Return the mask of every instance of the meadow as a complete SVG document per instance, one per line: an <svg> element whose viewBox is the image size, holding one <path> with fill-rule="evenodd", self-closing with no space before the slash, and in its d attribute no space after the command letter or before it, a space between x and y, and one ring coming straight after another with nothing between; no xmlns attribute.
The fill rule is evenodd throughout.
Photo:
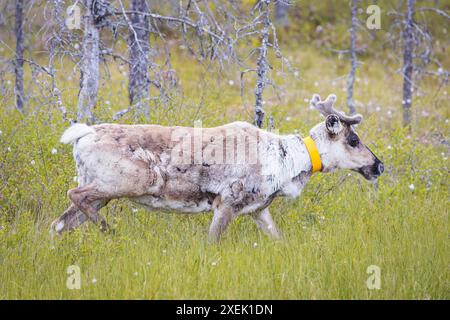
<svg viewBox="0 0 450 320"><path fill-rule="evenodd" d="M428 94L416 96L413 105L414 122L410 129L403 128L401 121L401 76L392 71L397 67L376 59L366 59L358 71L355 92L358 111L366 117L357 130L363 141L385 162L386 170L374 186L357 174L345 171L314 175L300 197L294 200L278 199L271 206L272 214L283 235L282 241L272 241L260 232L249 217L241 217L230 226L220 244L208 244L207 233L212 214L189 215L148 212L123 200L113 201L102 211L116 232L104 234L88 222L76 231L52 238L49 234L50 223L68 207L67 190L75 186L75 169L71 148L57 142L68 123L63 121L57 108L42 105L38 99L29 100L27 116L17 113L10 99L3 97L0 109L0 299L449 299L449 250L448 245L449 183L449 110L448 87L439 87L433 80L422 84ZM276 74L279 91L268 88L265 94L265 110L275 119L275 127L281 133L299 132L303 136L322 119L316 111L310 109L307 100L316 92L324 96L334 92L338 97L338 106L345 111L345 75L348 71L348 61L319 51L313 46L291 44L284 53L292 59L300 74ZM252 89L241 98L239 73L232 68L216 78L201 67L186 62L186 52L179 50L173 55L173 64L184 92L170 106L156 105L151 108L151 123L174 125L193 125L194 120L201 119L205 127L237 120L252 121ZM111 67L109 79L103 79L96 115L102 122L112 122L112 115L127 105L127 84L122 69ZM77 77L70 81L70 69L61 78L63 97L71 117L76 113ZM66 285L68 266L77 265L81 272L81 289L70 290ZM369 266L377 266L381 272L381 285L378 290L367 286ZM130 123L134 121L130 114L117 122ZM244 85L252 88L253 82L249 78Z"/></svg>

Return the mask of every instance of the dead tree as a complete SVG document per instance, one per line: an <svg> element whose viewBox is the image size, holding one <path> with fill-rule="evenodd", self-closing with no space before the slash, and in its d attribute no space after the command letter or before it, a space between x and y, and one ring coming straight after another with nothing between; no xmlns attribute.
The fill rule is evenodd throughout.
<svg viewBox="0 0 450 320"><path fill-rule="evenodd" d="M132 0L132 9L133 13L130 14L129 49L129 59L130 63L129 68L129 85L128 85L130 104L136 112L143 114L148 121L149 119L149 108L148 104L149 98L149 91L148 64L150 51L149 38L149 24L148 17L149 9L146 0Z"/></svg>
<svg viewBox="0 0 450 320"><path fill-rule="evenodd" d="M275 21L279 27L288 27L289 25L289 14L288 16L290 2L287 0L277 0L275 3Z"/></svg>
<svg viewBox="0 0 450 320"><path fill-rule="evenodd" d="M100 75L99 70L99 64L100 60L99 51L100 31L96 23L95 11L95 4L96 0L82 0L85 7L85 13L83 18L84 32L82 46L81 70L80 89L78 97L78 105L77 120L80 121L94 122L92 110L96 106Z"/></svg>
<svg viewBox="0 0 450 320"><path fill-rule="evenodd" d="M195 61L207 67L213 62L218 64L219 69L211 68L207 69L223 71L228 64L236 63L241 67L248 61L257 64L248 70L256 72L256 85L254 89L256 124L261 126L264 118L263 103L263 93L267 85L275 86L271 76L271 69L268 59L268 51L273 50L277 58L282 59L282 68L287 67L291 69L288 61L282 57L278 44L275 27L270 18L270 7L275 4L275 0L259 0L249 15L239 1L214 2L213 9L208 1L199 0L178 1L177 12L171 11L170 15L165 15L161 12L156 12L143 0L132 0L129 10L124 6L125 1L119 0L110 3L105 0L83 0L83 40L78 40L78 34L61 27L52 37L52 59L58 55L69 57L80 70L81 76L77 118L80 121L94 122L93 109L96 104L100 78L99 65L103 63L107 72L108 66L107 59L111 58L129 66L129 90L130 106L114 114L113 121L134 110L135 115L143 113L148 120L150 112L148 106L150 101L169 105L175 102L176 96L171 94L178 92L176 76L170 62L170 46L167 40L168 33L179 41ZM246 51L239 42L248 41L252 38L262 39L259 46L241 55L241 50ZM129 46L129 58L125 57L114 44L117 39L128 40ZM150 54L166 53L162 65L151 59ZM100 39L100 29L107 26L113 37ZM160 38L159 47L150 47L149 38L150 34ZM61 0L54 0L56 8L61 5ZM73 44L81 41L81 51ZM50 76L54 79L54 70L50 67ZM57 102L61 109L62 103ZM153 89L156 94L152 97Z"/></svg>
<svg viewBox="0 0 450 320"><path fill-rule="evenodd" d="M395 17L394 21L391 26L388 38L394 49L401 48L401 52L397 56L403 60L402 66L399 71L403 78L402 106L403 122L404 126L410 126L412 119L411 112L412 108L413 92L416 92L421 95L425 93L420 86L421 78L425 76L433 77L442 82L438 89L439 91L448 82L450 74L436 56L434 48L435 42L428 26L428 13L437 14L434 18L439 19L444 18L446 23L450 20L450 16L444 11L438 8L416 6L415 0L408 0L406 10L398 10L389 12L388 15ZM401 46L396 45L401 42ZM433 96L438 96L435 92Z"/></svg>
<svg viewBox="0 0 450 320"><path fill-rule="evenodd" d="M267 57L268 53L269 37L269 30L271 26L269 4L270 6L270 0L262 0L257 4L262 14L262 22L263 26L261 32L261 44L259 48L258 47L259 55L257 61L257 75L255 91L255 110L254 108L255 116L255 125L261 129L265 113L262 106L263 102L263 94L266 84L266 74L269 67Z"/></svg>
<svg viewBox="0 0 450 320"><path fill-rule="evenodd" d="M350 47L349 52L350 56L351 68L350 72L348 76L347 87L347 103L349 110L350 114L354 114L356 112L354 100L353 96L354 94L354 89L355 75L357 66L356 41L357 14L357 8L359 0L352 0L351 7L351 26L349 30L350 34Z"/></svg>
<svg viewBox="0 0 450 320"><path fill-rule="evenodd" d="M15 17L15 30L16 40L15 61L14 65L15 75L15 84L16 106L17 109L22 112L24 107L24 95L23 72L23 67L24 61L23 57L24 49L23 19L23 0L16 0Z"/></svg>
<svg viewBox="0 0 450 320"><path fill-rule="evenodd" d="M149 100L163 102L169 100L168 93L177 83L174 71L170 66L170 49L168 45L164 49L166 55L163 67L159 65L149 57L150 53L157 52L159 48L150 46L148 41L149 33L159 37L163 46L166 42L165 31L177 32L183 45L197 62L202 63L216 61L221 67L223 62L231 62L234 58L235 33L234 26L231 21L232 13L229 9L231 4L217 2L213 11L207 1L189 0L185 4L179 0L178 11L170 10L173 15L165 15L148 7L135 7L130 10L126 10L121 0L117 0L121 8L113 13L114 17L121 26L126 25L129 33L130 55L129 63L130 75L130 99L143 101L148 105ZM133 105L116 113L113 117L115 121L131 111L140 112ZM159 96L150 96L150 86L155 88ZM143 1L133 1L133 5L137 3L143 3ZM169 66L169 70L163 69Z"/></svg>
<svg viewBox="0 0 450 320"><path fill-rule="evenodd" d="M260 45L252 49L248 56L252 56L253 54L257 54L256 63L256 68L248 68L241 72L241 97L243 97L244 87L244 75L249 72L256 72L256 84L254 90L255 103L254 104L254 124L259 127L262 127L265 114L263 107L264 102L263 98L263 94L267 85L272 85L276 90L277 88L270 73L272 68L270 65L268 55L270 49L274 51L275 57L281 60L282 68L286 68L290 71L295 71L289 61L282 54L279 45L275 26L272 22L271 17L271 8L276 2L272 0L259 0L254 7L250 16L255 17L253 20L247 21L240 27L236 30L237 38L242 39L250 36L254 37L258 36L260 39ZM269 128L273 127L273 118L269 117ZM285 1L283 2L288 5L291 2Z"/></svg>
<svg viewBox="0 0 450 320"><path fill-rule="evenodd" d="M415 0L407 0L407 7L405 24L403 32L403 66L402 70L403 78L403 97L402 101L403 117L403 123L405 126L409 126L411 122L412 91L413 87L413 63L414 41L414 10Z"/></svg>

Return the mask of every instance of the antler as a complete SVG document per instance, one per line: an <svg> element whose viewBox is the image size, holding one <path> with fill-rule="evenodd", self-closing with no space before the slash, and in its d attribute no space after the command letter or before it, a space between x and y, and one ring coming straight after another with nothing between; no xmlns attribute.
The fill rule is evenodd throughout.
<svg viewBox="0 0 450 320"><path fill-rule="evenodd" d="M319 111L322 115L327 116L333 114L337 115L340 119L342 121L350 125L359 124L363 118L361 114L357 114L350 116L341 111L336 110L333 106L337 99L336 94L330 94L325 101L321 101L319 94L314 94L311 100L311 105Z"/></svg>

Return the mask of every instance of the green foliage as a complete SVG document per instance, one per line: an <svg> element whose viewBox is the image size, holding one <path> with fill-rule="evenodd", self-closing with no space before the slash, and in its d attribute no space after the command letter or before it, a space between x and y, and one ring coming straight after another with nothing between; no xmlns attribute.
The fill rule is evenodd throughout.
<svg viewBox="0 0 450 320"><path fill-rule="evenodd" d="M70 146L62 146L58 141L67 124L61 120L57 109L44 109L30 101L28 117L18 114L6 98L0 108L0 177L0 298L139 298L152 299L175 298L237 298L241 299L356 298L382 299L387 298L448 299L448 198L448 99L441 95L416 96L414 103L414 123L411 132L401 128L400 77L387 73L383 62L372 61L363 64L357 75L356 96L358 111L364 114L366 120L357 128L363 140L385 161L386 171L375 188L355 173L341 172L313 177L301 197L295 200L277 199L270 208L284 236L282 241L272 242L259 232L250 217L241 217L231 225L220 245L208 245L206 236L211 214L182 215L134 210L128 201L112 201L102 212L115 229L115 234L103 234L90 223L73 232L51 239L48 233L51 222L68 207L67 190L75 186L75 169ZM151 123L192 125L194 119L202 119L205 127L235 120L251 120L252 90L241 101L238 72L231 70L216 78L199 67L185 63L187 52L176 52L172 61L186 92L176 97L170 106L152 106ZM318 53L310 47L294 47L285 53L292 56L301 73L300 79L290 74L275 76L282 90L279 97L269 87L265 95L267 113L274 116L276 128L285 134L298 130L303 136L320 118L317 112L309 109L306 100L316 91L323 96L335 91L340 101L344 101L345 79L339 79L348 69L347 63ZM103 83L96 115L103 121L109 121L114 113L127 105L126 84L118 70L111 70L111 79ZM66 289L67 267L75 264L81 268L81 290ZM367 268L370 264L381 267L381 290L367 290ZM75 114L76 87L74 83L60 81L65 84L61 89L71 117ZM430 81L423 86L433 93L437 85ZM132 122L132 116L128 115L120 122ZM246 89L253 86L251 79L246 80Z"/></svg>

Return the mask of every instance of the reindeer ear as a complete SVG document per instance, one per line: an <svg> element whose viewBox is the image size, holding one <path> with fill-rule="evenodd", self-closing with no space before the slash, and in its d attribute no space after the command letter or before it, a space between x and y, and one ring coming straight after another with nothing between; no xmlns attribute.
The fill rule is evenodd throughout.
<svg viewBox="0 0 450 320"><path fill-rule="evenodd" d="M333 135L337 135L338 134L342 131L343 127L340 120L338 116L334 114L332 114L327 116L325 122L327 131L331 134Z"/></svg>

